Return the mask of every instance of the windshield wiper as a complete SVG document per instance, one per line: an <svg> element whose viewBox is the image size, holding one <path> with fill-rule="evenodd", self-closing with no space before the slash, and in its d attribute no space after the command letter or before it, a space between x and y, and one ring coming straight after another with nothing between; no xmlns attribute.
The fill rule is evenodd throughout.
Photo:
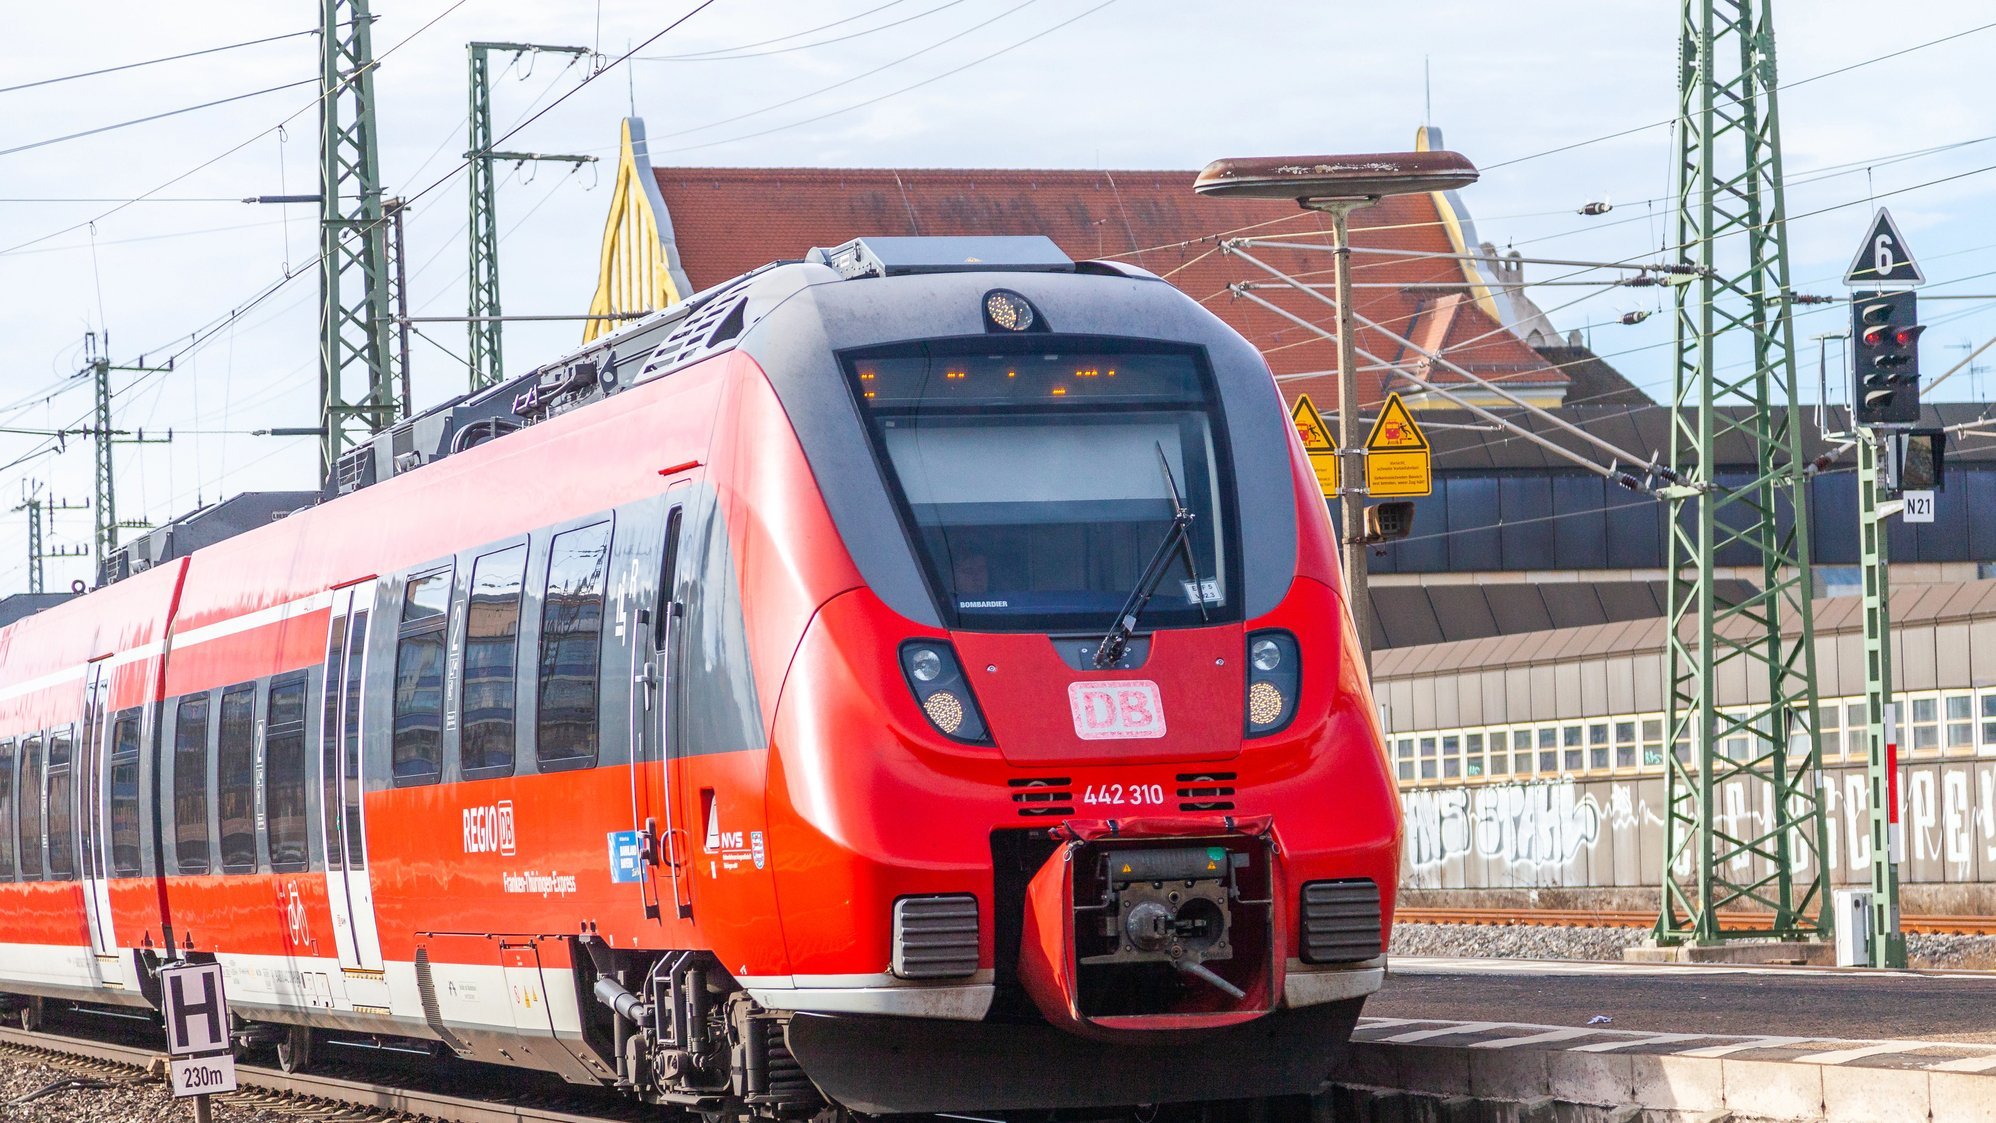
<svg viewBox="0 0 1996 1123"><path fill-rule="evenodd" d="M1191 579L1191 598L1198 608L1202 622L1208 620L1204 590L1190 546L1190 528L1197 515L1183 504L1167 458L1159 442L1155 447L1173 511L1171 524L1147 564L1137 585L1119 612L1113 625L1097 646L1092 662L1097 669L1105 669L1114 665L1126 652L1139 618L1169 568L1174 552L1182 562Z"/></svg>

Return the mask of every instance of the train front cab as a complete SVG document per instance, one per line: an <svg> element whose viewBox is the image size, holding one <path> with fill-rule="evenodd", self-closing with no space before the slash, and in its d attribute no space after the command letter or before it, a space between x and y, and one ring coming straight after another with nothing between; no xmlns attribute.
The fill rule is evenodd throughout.
<svg viewBox="0 0 1996 1123"><path fill-rule="evenodd" d="M769 751L768 830L790 972L739 979L763 1006L806 1013L789 1021L789 1049L830 1095L853 1108L899 1111L1150 1102L1309 1090L1326 1076L1366 994L1378 988L1398 850L1399 816L1339 585L1327 518L1264 363L1243 340L1169 286L1133 272L1083 268L886 277L808 284L761 319L740 345L766 374L818 484L791 491L827 507L847 556L865 581L819 608L786 672ZM895 1058L938 1050L950 1063L915 1072ZM1114 627L1128 608L1139 609L1121 652Z"/></svg>

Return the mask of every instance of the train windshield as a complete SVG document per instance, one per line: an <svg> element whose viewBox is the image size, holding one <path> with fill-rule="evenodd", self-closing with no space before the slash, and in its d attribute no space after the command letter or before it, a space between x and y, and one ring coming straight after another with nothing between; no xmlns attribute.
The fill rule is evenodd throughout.
<svg viewBox="0 0 1996 1123"><path fill-rule="evenodd" d="M1102 631L1110 625L1173 525L1175 497L1191 515L1189 562L1178 550L1141 619L1142 629L1238 618L1229 553L1232 488L1210 376L1198 352L1123 341L1066 341L1042 335L905 345L847 356L847 374L948 622L955 627L986 630Z"/></svg>

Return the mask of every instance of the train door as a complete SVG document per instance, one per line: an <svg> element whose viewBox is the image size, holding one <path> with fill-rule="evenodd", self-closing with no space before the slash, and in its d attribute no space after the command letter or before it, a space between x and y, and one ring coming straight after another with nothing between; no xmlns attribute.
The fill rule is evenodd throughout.
<svg viewBox="0 0 1996 1123"><path fill-rule="evenodd" d="M656 581L648 607L633 608L634 624L631 646L633 667L632 710L632 800L637 836L645 850L642 866L650 888L646 903L647 915L657 920L664 911L682 919L691 915L689 869L681 868L689 852L686 824L677 820L671 752L673 658L681 612L675 589L686 490L676 491L668 507Z"/></svg>
<svg viewBox="0 0 1996 1123"><path fill-rule="evenodd" d="M363 802L363 688L369 617L374 594L374 580L334 590L326 656L320 773L326 866L326 886L337 951L349 998L358 1005L387 1005L387 993L367 867Z"/></svg>
<svg viewBox="0 0 1996 1123"><path fill-rule="evenodd" d="M111 870L108 821L108 769L105 762L110 750L109 675L108 658L91 663L86 670L85 718L79 739L77 777L80 835L80 864L85 910L93 953L101 957L115 957L118 953L110 902L109 881Z"/></svg>

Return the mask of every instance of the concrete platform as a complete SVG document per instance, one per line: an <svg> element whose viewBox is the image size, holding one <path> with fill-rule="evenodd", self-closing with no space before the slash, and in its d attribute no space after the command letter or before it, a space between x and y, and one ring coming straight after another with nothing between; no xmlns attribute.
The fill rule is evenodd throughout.
<svg viewBox="0 0 1996 1123"><path fill-rule="evenodd" d="M1766 941L1744 942L1736 941L1712 946L1643 944L1623 949L1624 961L1637 963L1727 964L1829 966L1835 964L1834 944L1820 941Z"/></svg>
<svg viewBox="0 0 1996 1123"><path fill-rule="evenodd" d="M1840 1039L1914 1039L1996 1043L1996 971L1887 971L1853 968L1394 957L1383 989L1368 1002L1365 1013L1374 1016L1584 1026L1596 1016L1612 1019L1600 1024L1616 1030L1718 1035L1775 1035Z"/></svg>
<svg viewBox="0 0 1996 1123"><path fill-rule="evenodd" d="M1996 1123L1996 972L1885 972L1845 969L1400 958L1392 961L1386 986L1368 1005L1340 1084L1448 1102L1467 1099L1482 1107L1512 1105L1492 1118L1537 1118L1535 1105L1571 1105L1576 1111L1545 1113L1545 1119L1770 1121Z"/></svg>

